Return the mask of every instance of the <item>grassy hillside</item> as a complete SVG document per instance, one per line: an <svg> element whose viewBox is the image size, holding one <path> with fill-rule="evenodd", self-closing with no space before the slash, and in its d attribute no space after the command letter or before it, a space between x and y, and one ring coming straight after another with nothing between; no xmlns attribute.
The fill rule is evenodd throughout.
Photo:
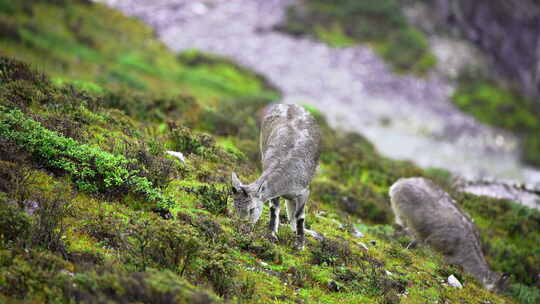
<svg viewBox="0 0 540 304"><path fill-rule="evenodd" d="M327 236L322 243L309 238L305 251L293 251L293 234L288 227L281 227L277 244L268 241L265 233L268 217L266 208L259 224L253 227L235 218L229 194L230 172L235 170L245 182L253 180L260 174L256 112L280 96L263 78L227 60L193 51L175 56L159 43L145 26L104 7L79 1L23 2L0 1L0 20L11 27L0 35L1 54L11 56L0 58L0 302L17 303L100 302L205 303L228 301L244 303L433 303L510 303L509 298L484 291L473 278L446 263L429 248L405 249L411 239L395 235L387 195L388 187L400 177L426 176L448 186L448 174L438 170L423 171L410 163L390 160L378 155L372 145L359 135L338 133L330 128L316 109L311 109L323 129L323 150L319 172L314 180L307 215L307 227ZM512 295L522 303L535 303L540 296L534 286L539 263L540 219L539 213L508 202L463 195L458 200L477 220L492 267L513 274ZM96 57L85 57L79 47L61 48L55 43L34 43L61 36L62 45L81 44L77 37L81 27L95 43L85 47ZM455 274L466 287L458 290L441 283L449 274ZM140 54L135 65L124 65L119 58L130 52ZM140 84L105 77L113 71L120 71ZM184 163L165 154L166 150L182 151L188 160ZM35 32L33 40L22 34L30 28ZM366 236L357 239L352 232L358 229Z"/></svg>
<svg viewBox="0 0 540 304"><path fill-rule="evenodd" d="M420 75L424 74L436 65L436 57L430 52L428 43L423 33L419 31L408 23L398 0L366 0L362 1L350 0L339 0L330 2L322 0L305 0L289 7L286 22L277 28L294 35L309 35L336 47L344 47L353 45L358 42L366 42L373 46L374 50L382 57L398 72L406 72Z"/></svg>
<svg viewBox="0 0 540 304"><path fill-rule="evenodd" d="M453 96L453 100L456 105L465 112L469 113L480 121L493 126L513 132L522 138L523 144L522 157L524 161L533 166L540 167L540 128L540 107L536 101L525 98L518 91L503 88L494 81L482 76L469 73L462 73L460 79L458 88Z"/></svg>
<svg viewBox="0 0 540 304"><path fill-rule="evenodd" d="M84 0L28 1L18 1L0 0L0 21L1 51L3 55L14 56L26 62L31 62L52 77L52 81L57 84L72 83L79 87L98 93L102 91L102 87L149 92L161 95L176 95L180 93L198 97L209 103L219 97L232 97L262 95L272 95L273 91L269 89L252 73L225 62L214 61L210 64L200 64L195 69L191 66L197 54L185 55L181 61L155 38L151 29L141 26L135 19L127 18L118 12L108 10L100 5L92 4Z"/></svg>

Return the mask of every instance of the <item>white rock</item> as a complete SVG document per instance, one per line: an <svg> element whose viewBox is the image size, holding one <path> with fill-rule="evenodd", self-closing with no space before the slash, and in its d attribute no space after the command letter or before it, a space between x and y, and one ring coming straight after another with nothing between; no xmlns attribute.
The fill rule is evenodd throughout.
<svg viewBox="0 0 540 304"><path fill-rule="evenodd" d="M364 234L353 225L353 230L352 235L357 238L363 238L364 236Z"/></svg>
<svg viewBox="0 0 540 304"><path fill-rule="evenodd" d="M400 293L396 295L399 297L407 297L408 295L408 291L403 292L405 293Z"/></svg>
<svg viewBox="0 0 540 304"><path fill-rule="evenodd" d="M316 213L316 216L319 217L325 217L327 214L328 213L324 211L320 211Z"/></svg>
<svg viewBox="0 0 540 304"><path fill-rule="evenodd" d="M184 156L181 152L171 151L166 151L166 153L174 157L177 157L181 162L186 163L186 160Z"/></svg>
<svg viewBox="0 0 540 304"><path fill-rule="evenodd" d="M66 270L62 270L59 272L72 277L74 276L74 273Z"/></svg>
<svg viewBox="0 0 540 304"><path fill-rule="evenodd" d="M360 242L357 243L362 249L367 251L368 249L368 248L364 243Z"/></svg>
<svg viewBox="0 0 540 304"><path fill-rule="evenodd" d="M454 275L450 275L448 278L448 284L453 287L460 288L460 289L464 287L463 286L459 281Z"/></svg>
<svg viewBox="0 0 540 304"><path fill-rule="evenodd" d="M305 233L310 235L311 236L315 239L319 241L321 241L325 238L324 237L323 235L318 233L315 231L307 229L305 229Z"/></svg>

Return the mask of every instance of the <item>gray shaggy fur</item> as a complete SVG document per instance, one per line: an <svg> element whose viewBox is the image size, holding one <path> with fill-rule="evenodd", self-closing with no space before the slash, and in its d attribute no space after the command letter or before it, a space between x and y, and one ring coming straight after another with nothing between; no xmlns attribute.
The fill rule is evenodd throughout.
<svg viewBox="0 0 540 304"><path fill-rule="evenodd" d="M235 208L240 216L249 218L253 224L258 221L265 201L271 201L270 211L270 226L271 234L275 239L279 223L279 198L282 197L287 200L287 212L292 229L297 232L298 238L297 246L302 248L304 240L304 208L309 196L309 185L315 173L320 153L320 130L314 118L302 107L290 104L277 104L268 109L263 117L260 138L260 144L263 172L259 178L250 184L242 184L234 172L232 176L233 191Z"/></svg>
<svg viewBox="0 0 540 304"><path fill-rule="evenodd" d="M504 281L501 275L490 270L481 249L479 232L470 217L459 209L455 201L444 191L429 180L422 178L407 178L398 180L390 189L391 205L396 217L396 223L410 231L418 241L424 242L443 254L448 262L461 267L476 278L489 290L500 290Z"/></svg>

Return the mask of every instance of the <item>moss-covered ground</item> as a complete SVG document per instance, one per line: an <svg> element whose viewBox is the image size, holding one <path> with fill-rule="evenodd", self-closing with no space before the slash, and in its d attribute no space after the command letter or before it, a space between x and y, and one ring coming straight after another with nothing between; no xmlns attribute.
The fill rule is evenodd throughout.
<svg viewBox="0 0 540 304"><path fill-rule="evenodd" d="M453 96L453 101L459 108L485 123L510 131L522 137L523 143L522 156L523 160L533 166L540 167L540 129L540 108L535 101L526 98L519 94L517 90L507 89L502 87L494 81L477 75L468 75L471 73L463 73L460 78L459 85Z"/></svg>
<svg viewBox="0 0 540 304"><path fill-rule="evenodd" d="M507 296L485 292L473 278L444 262L441 256L424 246L407 250L410 239L395 233L387 195L388 187L400 177L426 176L449 188L449 174L439 170L422 170L410 163L390 160L379 155L372 145L359 135L339 133L329 127L316 109L310 108L323 130L323 149L319 170L311 186L312 193L307 212L307 226L327 237L322 242L309 238L305 251L293 251L294 235L286 225L280 227L278 243L267 240L268 209L255 227L236 219L229 194L230 173L235 170L245 182L255 179L259 173L257 111L280 96L263 78L227 60L193 51L175 56L159 43L145 26L100 5L79 1L0 1L0 21L10 26L1 26L0 47L0 58L0 303L215 303L226 301L245 303L511 303L509 296L522 303L535 303L540 298L538 288L540 213L508 202L455 194L463 208L476 218L490 263L497 270L510 272L513 284ZM450 274L456 275L465 286L458 290L443 283ZM164 153L168 150L183 152L186 163ZM139 54L128 64L119 59L126 54ZM125 76L107 78L113 70ZM359 238L353 235L357 229L365 235Z"/></svg>
<svg viewBox="0 0 540 304"><path fill-rule="evenodd" d="M325 1L321 0L305 0L289 7L286 22L277 28L294 35L308 35L325 42L334 47L345 47L353 45L358 42L366 42L373 46L374 50L382 57L398 72L404 72L422 75L436 65L436 58L430 51L428 42L423 33L408 23L403 13L400 1L396 0L366 0L362 1L350 0Z"/></svg>

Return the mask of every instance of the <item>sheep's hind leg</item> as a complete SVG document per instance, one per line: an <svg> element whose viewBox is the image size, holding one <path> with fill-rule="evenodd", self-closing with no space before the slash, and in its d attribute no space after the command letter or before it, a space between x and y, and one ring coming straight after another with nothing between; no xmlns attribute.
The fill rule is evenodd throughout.
<svg viewBox="0 0 540 304"><path fill-rule="evenodd" d="M296 213L296 200L292 199L287 199L286 202L287 200L286 208L288 220L292 231L295 232L297 227L296 224L295 211Z"/></svg>
<svg viewBox="0 0 540 304"><path fill-rule="evenodd" d="M293 199L293 201L295 204L294 215L296 230L297 237L296 244L296 250L303 250L305 242L305 206L309 196L309 191L305 191L304 193Z"/></svg>
<svg viewBox="0 0 540 304"><path fill-rule="evenodd" d="M271 200L270 205L271 203L270 210L270 219L269 226L270 234L270 238L272 241L276 241L278 239L277 236L279 225L279 221L280 205L279 198L275 198Z"/></svg>

